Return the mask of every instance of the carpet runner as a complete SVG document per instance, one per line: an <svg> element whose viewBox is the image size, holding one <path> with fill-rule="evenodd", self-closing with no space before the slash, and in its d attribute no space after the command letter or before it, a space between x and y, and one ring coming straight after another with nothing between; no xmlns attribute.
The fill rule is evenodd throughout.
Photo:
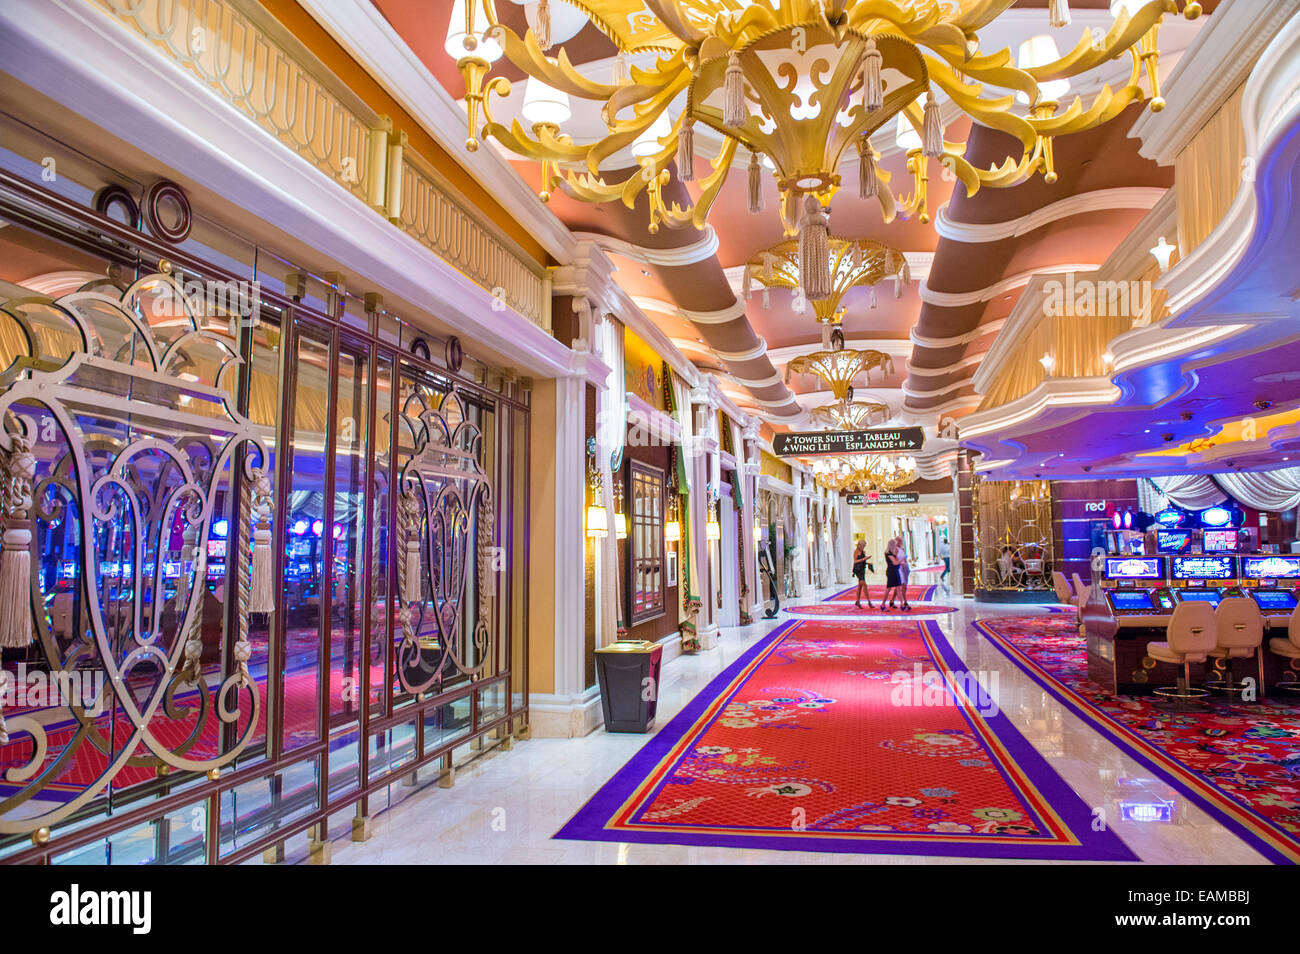
<svg viewBox="0 0 1300 954"><path fill-rule="evenodd" d="M783 607L783 611L796 616L812 615L823 616L877 618L913 617L928 615L947 614L957 612L955 607L932 603L911 602L911 611L905 611L896 607L892 610L882 609L878 603L873 608L869 608L864 604L860 607L849 601L815 603Z"/></svg>
<svg viewBox="0 0 1300 954"><path fill-rule="evenodd" d="M933 620L840 621L805 620L788 622L761 640L725 670L654 737L554 837L562 839L978 858L1136 860L1113 831L1092 831L1090 810L1002 715L979 684L967 679L961 662Z"/></svg>
<svg viewBox="0 0 1300 954"><path fill-rule="evenodd" d="M987 639L1052 695L1114 743L1277 864L1300 862L1300 706L1269 702L1247 703L1216 701L1203 711L1177 712L1164 709L1143 696L1113 696L1087 679L1086 650L1073 619L1059 615L989 618L974 624Z"/></svg>
<svg viewBox="0 0 1300 954"><path fill-rule="evenodd" d="M933 599L939 588L936 584L911 584L907 590L909 601L919 602ZM847 601L851 604L855 599L856 585L826 598L825 602L840 602ZM873 602L878 602L884 595L886 591L884 585L868 584L868 591Z"/></svg>

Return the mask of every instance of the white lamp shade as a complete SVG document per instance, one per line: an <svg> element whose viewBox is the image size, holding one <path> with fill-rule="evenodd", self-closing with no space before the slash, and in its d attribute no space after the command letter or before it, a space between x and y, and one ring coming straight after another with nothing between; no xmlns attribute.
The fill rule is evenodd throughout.
<svg viewBox="0 0 1300 954"><path fill-rule="evenodd" d="M675 520L670 520L665 523L664 530L664 538L665 542L679 542L681 539L681 526L679 521Z"/></svg>
<svg viewBox="0 0 1300 954"><path fill-rule="evenodd" d="M1050 35L1037 35L1023 41L1020 45L1016 64L1022 69L1027 69L1044 66L1061 59L1055 40ZM1069 92L1070 86L1068 79L1048 80L1039 84L1040 100L1057 102ZM1029 98L1024 92L1017 92L1016 97L1019 102L1028 104Z"/></svg>
<svg viewBox="0 0 1300 954"><path fill-rule="evenodd" d="M466 46L466 0L454 0L444 48L448 55L457 60L467 57L476 57L488 62L494 62L504 54L501 46L494 40L482 39L483 32L488 29L489 23L479 0L473 0L474 20L473 31L477 44L472 50Z"/></svg>
<svg viewBox="0 0 1300 954"><path fill-rule="evenodd" d="M608 519L605 507L598 505L592 505L587 508L587 536L605 536L608 531Z"/></svg>
<svg viewBox="0 0 1300 954"><path fill-rule="evenodd" d="M560 0L550 0L550 18L551 40L554 45L563 44L578 34L588 23L588 17L579 10ZM537 2L524 2L526 20L530 29L536 33L537 25ZM521 0L514 0L517 4Z"/></svg>
<svg viewBox="0 0 1300 954"><path fill-rule="evenodd" d="M671 131L671 122L665 110L656 118L648 129L637 137L631 145L630 150L631 154L638 159L645 158L657 154L664 148L659 140L669 135Z"/></svg>
<svg viewBox="0 0 1300 954"><path fill-rule="evenodd" d="M570 100L567 93L553 88L534 77L529 77L526 83L522 111L524 118L532 124L548 124L559 126L571 118Z"/></svg>
<svg viewBox="0 0 1300 954"><path fill-rule="evenodd" d="M905 151L922 148L922 138L903 112L898 112L896 119L896 144Z"/></svg>
<svg viewBox="0 0 1300 954"><path fill-rule="evenodd" d="M615 527L617 539L625 539L627 536L627 523L625 515L621 512L615 512Z"/></svg>

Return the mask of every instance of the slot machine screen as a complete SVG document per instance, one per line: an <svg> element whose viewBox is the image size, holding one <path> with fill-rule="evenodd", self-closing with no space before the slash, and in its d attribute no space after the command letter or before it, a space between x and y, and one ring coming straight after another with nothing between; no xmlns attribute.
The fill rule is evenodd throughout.
<svg viewBox="0 0 1300 954"><path fill-rule="evenodd" d="M1242 576L1251 579L1289 579L1300 578L1300 555L1248 555L1242 557Z"/></svg>
<svg viewBox="0 0 1300 954"><path fill-rule="evenodd" d="M1226 556L1202 555L1204 556L1176 556L1172 558L1172 578L1176 580L1228 580L1236 578L1236 561L1234 557Z"/></svg>
<svg viewBox="0 0 1300 954"><path fill-rule="evenodd" d="M207 542L208 560L219 560L224 561L227 554L227 542L224 540L210 540Z"/></svg>
<svg viewBox="0 0 1300 954"><path fill-rule="evenodd" d="M1293 611L1297 605L1297 600L1291 591L1277 590L1266 590L1256 589L1251 591L1252 596L1262 611Z"/></svg>
<svg viewBox="0 0 1300 954"><path fill-rule="evenodd" d="M1203 548L1205 553L1228 553L1235 552L1238 547L1238 535L1236 529L1207 530L1203 531Z"/></svg>
<svg viewBox="0 0 1300 954"><path fill-rule="evenodd" d="M1151 611L1154 607L1150 592L1143 590L1114 590L1109 593L1113 608L1118 612Z"/></svg>
<svg viewBox="0 0 1300 954"><path fill-rule="evenodd" d="M1105 563L1105 574L1108 579L1120 580L1139 579L1163 579L1163 561L1157 557L1108 557Z"/></svg>
<svg viewBox="0 0 1300 954"><path fill-rule="evenodd" d="M1179 598L1181 602L1207 602L1217 607L1222 598L1219 590L1205 589L1183 589L1179 591Z"/></svg>
<svg viewBox="0 0 1300 954"><path fill-rule="evenodd" d="M1160 554L1186 554L1190 552L1192 541L1192 535L1191 531L1173 530L1157 530L1157 549Z"/></svg>

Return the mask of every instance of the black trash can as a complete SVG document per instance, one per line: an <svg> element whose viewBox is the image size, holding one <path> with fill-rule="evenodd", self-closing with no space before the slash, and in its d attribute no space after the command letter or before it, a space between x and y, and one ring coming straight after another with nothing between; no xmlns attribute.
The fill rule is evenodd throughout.
<svg viewBox="0 0 1300 954"><path fill-rule="evenodd" d="M596 650L596 665L606 732L644 733L653 728L657 705L662 654L662 647L656 643L637 640L622 640Z"/></svg>

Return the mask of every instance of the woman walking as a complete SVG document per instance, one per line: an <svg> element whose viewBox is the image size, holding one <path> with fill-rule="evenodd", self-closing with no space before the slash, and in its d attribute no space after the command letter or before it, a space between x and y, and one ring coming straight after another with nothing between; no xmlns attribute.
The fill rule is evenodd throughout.
<svg viewBox="0 0 1300 954"><path fill-rule="evenodd" d="M900 585L900 577L899 542L898 538L892 538L887 544L885 553L886 567L886 590L882 600L882 609L893 610L895 595ZM888 606L884 605L888 599Z"/></svg>
<svg viewBox="0 0 1300 954"><path fill-rule="evenodd" d="M897 539L898 546L897 551L900 559L899 564L899 579L902 600L901 609L906 612L910 612L912 608L908 602L907 593L910 574L910 560L901 534Z"/></svg>
<svg viewBox="0 0 1300 954"><path fill-rule="evenodd" d="M871 602L869 594L869 588L865 580L865 575L870 557L865 550L865 538L859 538L853 556L853 574L857 581L857 590L855 600L855 606L861 609L861 599L864 593L867 597L867 605L869 609L874 608Z"/></svg>

